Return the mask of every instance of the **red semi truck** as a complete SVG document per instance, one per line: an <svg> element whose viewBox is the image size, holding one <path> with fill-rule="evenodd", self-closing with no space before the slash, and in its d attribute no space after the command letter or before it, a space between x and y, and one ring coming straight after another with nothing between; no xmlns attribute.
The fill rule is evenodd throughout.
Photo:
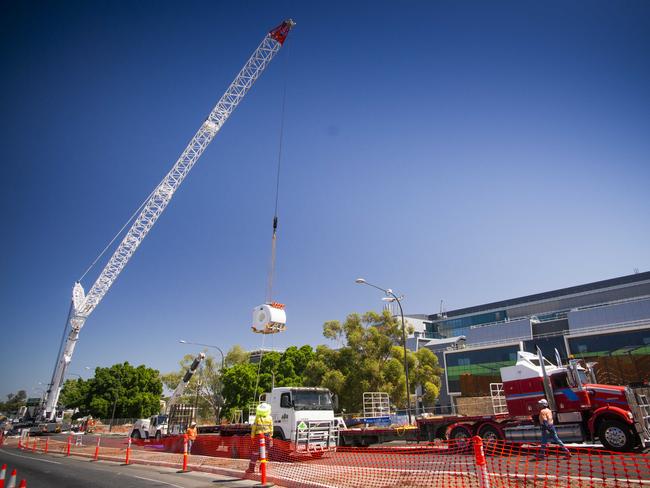
<svg viewBox="0 0 650 488"><path fill-rule="evenodd" d="M534 421L539 412L538 400L546 397L555 416L555 424L560 438L567 442L582 442L598 440L609 450L625 452L650 446L650 389L647 385L638 387L598 384L590 364L583 366L579 360L571 359L564 367L557 357L557 365L552 364L538 351L537 355L520 350L515 366L500 368L507 409L507 413L477 417L445 416L418 419L418 439L431 441L437 438L460 439L478 435L487 440L503 439L520 442L541 442L541 431Z"/></svg>

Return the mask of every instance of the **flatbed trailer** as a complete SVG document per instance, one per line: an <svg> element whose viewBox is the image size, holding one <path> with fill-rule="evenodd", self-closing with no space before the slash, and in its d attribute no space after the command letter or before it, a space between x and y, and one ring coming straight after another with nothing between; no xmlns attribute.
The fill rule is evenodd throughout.
<svg viewBox="0 0 650 488"><path fill-rule="evenodd" d="M413 442L420 442L420 436L419 429L416 427L403 426L401 427L378 427L350 428L339 431L339 445L345 447L364 447L396 441Z"/></svg>
<svg viewBox="0 0 650 488"><path fill-rule="evenodd" d="M413 442L432 442L438 439L446 440L467 438L477 434L487 440L504 438L504 427L524 423L530 423L530 419L516 419L506 414L498 415L469 416L457 415L443 415L431 417L421 417L416 419L417 425L412 427L406 426L347 428L339 432L340 445L360 447L396 441Z"/></svg>
<svg viewBox="0 0 650 488"><path fill-rule="evenodd" d="M251 424L238 423L236 424L225 424L206 426L201 426L197 427L198 434L219 434L223 436L232 436L236 435L241 436L246 435L250 435L252 427Z"/></svg>
<svg viewBox="0 0 650 488"><path fill-rule="evenodd" d="M452 440L467 438L477 435L486 440L504 439L504 428L524 423L532 424L531 418L515 418L506 413L496 415L469 416L455 415L446 415L417 418L419 441L432 442L437 439Z"/></svg>

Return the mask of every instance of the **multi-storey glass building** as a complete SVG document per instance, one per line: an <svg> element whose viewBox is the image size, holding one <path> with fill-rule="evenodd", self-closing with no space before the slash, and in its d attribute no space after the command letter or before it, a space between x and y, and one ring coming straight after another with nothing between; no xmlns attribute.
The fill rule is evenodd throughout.
<svg viewBox="0 0 650 488"><path fill-rule="evenodd" d="M556 349L563 359L572 356L595 362L599 381L604 383L623 384L650 380L650 271L607 280L450 311L440 314L410 316L411 322L417 323L416 332L407 342L411 349L426 347L435 352L445 370L440 400L440 404L449 404L455 396L475 396L488 395L490 382L500 382L499 368L513 364L518 350L533 352L539 347L547 358L554 361Z"/></svg>

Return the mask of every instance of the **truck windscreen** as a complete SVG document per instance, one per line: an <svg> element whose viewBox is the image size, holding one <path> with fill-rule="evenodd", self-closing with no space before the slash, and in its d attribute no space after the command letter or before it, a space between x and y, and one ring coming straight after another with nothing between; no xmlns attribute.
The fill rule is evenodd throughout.
<svg viewBox="0 0 650 488"><path fill-rule="evenodd" d="M328 391L306 391L294 390L292 393L294 406L295 410L332 410L332 404L330 394Z"/></svg>

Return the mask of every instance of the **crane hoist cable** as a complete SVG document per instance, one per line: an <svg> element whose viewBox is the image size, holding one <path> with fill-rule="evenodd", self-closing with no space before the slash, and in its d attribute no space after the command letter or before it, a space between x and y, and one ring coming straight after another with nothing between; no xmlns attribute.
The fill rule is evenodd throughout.
<svg viewBox="0 0 650 488"><path fill-rule="evenodd" d="M269 270L267 290L266 302L271 304L273 297L273 283L275 268L278 220L278 212L280 181L282 156L285 115L287 88L289 59L289 43L286 49L287 52L285 64L285 75L281 107L277 165L274 212L272 227L271 257Z"/></svg>
<svg viewBox="0 0 650 488"><path fill-rule="evenodd" d="M280 113L280 126L278 150L278 157L276 175L276 184L274 213L272 225L271 254L267 282L266 299L264 303L253 310L253 324L251 328L253 332L266 335L282 332L286 329L286 313L284 309L284 304L273 301L273 286L275 271L277 243L277 234L279 218L279 197L284 127L288 77L289 55L285 63L285 77L283 85L283 91L281 108Z"/></svg>
<svg viewBox="0 0 650 488"><path fill-rule="evenodd" d="M290 51L288 43L285 52L286 50L285 71L280 116L280 125L276 177L274 211L272 227L271 252L266 294L266 304L277 310L281 311L285 321L280 322L281 316L273 323L267 323L264 328L258 329L254 326L252 327L253 331L262 333L262 341L254 391L253 403L257 402L257 389L258 389L266 335L283 331L286 326L286 315L284 312L284 305L273 302L273 283L275 271L277 239L280 183L284 130L288 78ZM254 312L254 322L256 313L260 307Z"/></svg>

